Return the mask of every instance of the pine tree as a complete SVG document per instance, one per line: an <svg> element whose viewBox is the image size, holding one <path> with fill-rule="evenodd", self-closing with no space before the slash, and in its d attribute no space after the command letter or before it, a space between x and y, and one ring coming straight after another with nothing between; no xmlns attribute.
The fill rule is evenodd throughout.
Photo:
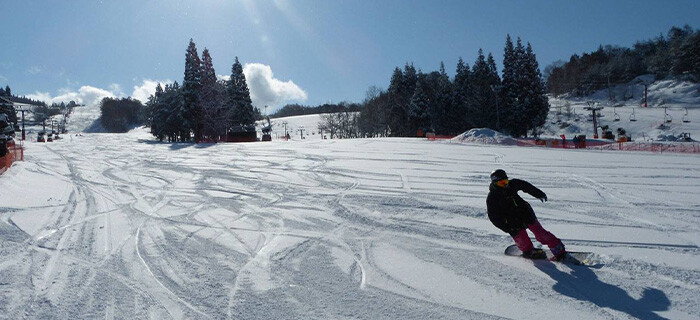
<svg viewBox="0 0 700 320"><path fill-rule="evenodd" d="M182 113L183 119L182 132L193 132L195 141L200 141L202 137L202 109L199 100L201 85L201 61L198 55L195 43L190 38L190 42L186 52L185 70L184 79L182 87L184 101ZM189 137L189 133L185 135Z"/></svg>
<svg viewBox="0 0 700 320"><path fill-rule="evenodd" d="M518 93L519 89L517 79L517 63L515 49L510 35L507 35L504 52L502 78L502 85L500 89L499 100L499 114L500 126L505 132L511 133L511 129L515 124L515 106L516 106L519 94Z"/></svg>
<svg viewBox="0 0 700 320"><path fill-rule="evenodd" d="M529 121L527 124L527 130L532 131L533 135L537 135L536 130L545 123L550 108L544 84L537 60L530 43L526 46L523 67L523 71L527 80L525 107L526 109L526 117Z"/></svg>
<svg viewBox="0 0 700 320"><path fill-rule="evenodd" d="M242 67L237 57L236 56L232 69L232 73L228 85L229 99L229 103L232 109L231 123L234 125L247 127L255 124L255 111L252 105L252 101L250 97L250 93Z"/></svg>
<svg viewBox="0 0 700 320"><path fill-rule="evenodd" d="M205 48L202 54L202 74L200 84L201 87L199 99L202 109L202 132L203 136L209 139L217 140L219 136L225 135L225 124L228 119L220 93L219 86L213 66L213 62L208 50Z"/></svg>
<svg viewBox="0 0 700 320"><path fill-rule="evenodd" d="M468 110L467 106L468 102L468 98L471 94L470 71L469 65L460 57L456 68L456 72L453 85L453 93L452 98L451 111L449 112L451 121L449 127L449 134L458 134L465 130L473 127L473 124L468 120L467 115Z"/></svg>
<svg viewBox="0 0 700 320"><path fill-rule="evenodd" d="M518 38L515 46L512 51L512 55L509 55L508 70L506 74L506 61L504 56L504 82L501 95L501 103L504 111L502 115L503 122L502 126L504 131L514 136L521 136L527 133L528 121L525 100L529 78L525 74L525 62L526 54L520 38ZM507 42L505 51L509 50ZM505 80L508 75L508 81Z"/></svg>
<svg viewBox="0 0 700 320"><path fill-rule="evenodd" d="M9 97L12 97L12 93L10 88L9 85L6 85L5 89L5 93L4 94Z"/></svg>
<svg viewBox="0 0 700 320"><path fill-rule="evenodd" d="M191 129L186 125L187 121L186 118L189 110L185 108L184 97L184 90L176 80L168 89L167 86L164 95L165 97L164 102L165 106L164 110L167 115L167 119L165 123L165 131L169 134L171 142L182 141L187 141L191 139Z"/></svg>
<svg viewBox="0 0 700 320"><path fill-rule="evenodd" d="M496 69L495 62L490 52L487 59L480 48L477 60L473 66L471 76L471 92L467 99L467 117L475 127L496 127L498 114L497 112L498 108L497 90L500 85L500 78Z"/></svg>
<svg viewBox="0 0 700 320"><path fill-rule="evenodd" d="M160 83L158 83L155 90L155 93L149 97L145 105L146 107L146 125L151 128L151 133L155 135L154 126L158 125L155 121L159 120L155 118L156 112L156 108L158 101L159 97L161 96L163 91L162 87ZM161 140L163 139L158 139Z"/></svg>
<svg viewBox="0 0 700 320"><path fill-rule="evenodd" d="M489 90L486 107L484 111L486 123L487 127L499 129L500 123L500 114L498 97L500 88L502 84L497 69L495 60L490 52L488 55L487 62L488 71L487 84Z"/></svg>
<svg viewBox="0 0 700 320"><path fill-rule="evenodd" d="M408 115L410 126L410 131L415 132L413 133L420 131L424 133L429 129L430 123L430 116L429 112L430 104L430 100L427 91L428 84L424 75L418 82L414 93L411 99L408 110Z"/></svg>
<svg viewBox="0 0 700 320"><path fill-rule="evenodd" d="M407 128L408 118L407 111L403 102L404 80L404 76L401 70L397 67L396 67L391 78L390 85L388 90L389 98L389 117L388 122L391 136L402 136L406 134L408 130Z"/></svg>
<svg viewBox="0 0 700 320"><path fill-rule="evenodd" d="M453 121L451 112L452 110L452 94L453 88L448 75L446 74L444 63L441 62L440 70L436 80L434 91L434 102L431 106L431 110L430 114L431 118L431 129L439 133L451 133L452 121Z"/></svg>

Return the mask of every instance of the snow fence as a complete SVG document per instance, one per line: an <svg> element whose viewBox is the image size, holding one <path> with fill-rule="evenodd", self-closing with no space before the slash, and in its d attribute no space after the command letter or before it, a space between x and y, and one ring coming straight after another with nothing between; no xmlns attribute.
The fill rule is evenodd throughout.
<svg viewBox="0 0 700 320"><path fill-rule="evenodd" d="M0 150L0 154L5 153L5 154L0 156L0 174L3 174L11 166L13 162L18 161L24 161L23 146L21 145L17 145L12 141L8 141L5 146L6 150Z"/></svg>

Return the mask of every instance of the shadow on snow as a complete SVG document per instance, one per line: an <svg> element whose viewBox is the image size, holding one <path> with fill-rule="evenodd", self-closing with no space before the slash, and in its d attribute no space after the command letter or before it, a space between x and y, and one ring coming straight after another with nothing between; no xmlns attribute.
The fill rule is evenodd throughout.
<svg viewBox="0 0 700 320"><path fill-rule="evenodd" d="M183 142L170 142L153 140L145 139L138 139L137 142L146 144L155 145L169 145L170 150L178 150L190 147L199 148L208 148L216 145L216 143L205 143Z"/></svg>
<svg viewBox="0 0 700 320"><path fill-rule="evenodd" d="M543 264L535 263L536 267L557 282L553 287L555 291L562 294L581 301L588 301L598 306L613 309L623 312L640 319L665 319L653 312L669 310L670 305L670 301L664 292L658 289L652 288L645 288L640 299L635 299L628 294L625 290L614 285L608 284L599 280L598 277L590 268L578 266L571 266L572 272L568 273L558 270L554 264L550 263Z"/></svg>

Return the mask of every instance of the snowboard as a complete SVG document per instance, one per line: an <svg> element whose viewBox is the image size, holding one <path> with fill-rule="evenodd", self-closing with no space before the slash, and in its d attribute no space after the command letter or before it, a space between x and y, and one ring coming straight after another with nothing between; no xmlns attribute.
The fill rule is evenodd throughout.
<svg viewBox="0 0 700 320"><path fill-rule="evenodd" d="M552 261L555 262L568 263L570 264L591 267L594 268L600 268L603 264L599 262L597 255L591 252L587 252L567 251L567 253L563 260L559 261ZM514 244L507 247L504 253L509 256L522 256L522 252L518 247ZM548 254L546 259L552 258L552 254L547 250L544 251ZM543 260L544 258L540 259Z"/></svg>

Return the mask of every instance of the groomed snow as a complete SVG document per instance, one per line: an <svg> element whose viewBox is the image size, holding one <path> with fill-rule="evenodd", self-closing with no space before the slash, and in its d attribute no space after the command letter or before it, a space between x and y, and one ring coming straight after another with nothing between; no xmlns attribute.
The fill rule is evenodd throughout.
<svg viewBox="0 0 700 320"><path fill-rule="evenodd" d="M700 285L700 171L696 155L548 149L397 138L333 140L313 139L236 144L171 144L155 142L144 128L125 134L71 134L53 143L26 142L26 161L17 163L0 178L0 312L6 318L109 318L362 319L662 319L699 319ZM570 250L596 252L603 266L597 269L504 256L503 249L513 241L490 224L484 210L490 171L503 167L511 176L528 180L546 192L550 201L542 203L528 197L543 225L564 240Z"/></svg>

